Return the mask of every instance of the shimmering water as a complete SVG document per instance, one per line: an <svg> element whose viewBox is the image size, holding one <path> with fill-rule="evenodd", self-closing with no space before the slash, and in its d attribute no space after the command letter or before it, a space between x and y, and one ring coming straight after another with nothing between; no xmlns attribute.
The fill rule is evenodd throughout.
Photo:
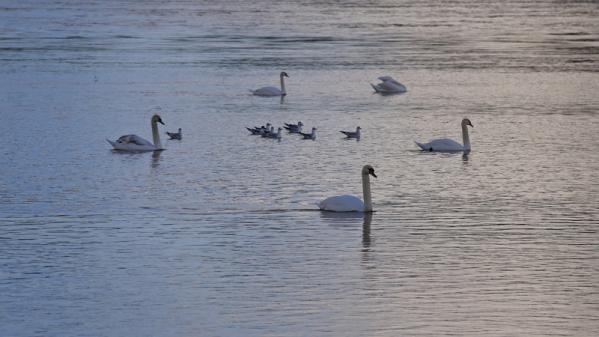
<svg viewBox="0 0 599 337"><path fill-rule="evenodd" d="M599 336L599 114L599 3L592 1L355 1L171 1L3 1L0 5L0 235L0 336ZM360 169L366 163L373 165L379 177L372 184L375 213L370 217L328 214L316 211L315 201L336 194L361 194ZM106 141L130 132L151 139L149 118L159 112L166 124L160 131L183 129L183 141L162 141L167 150L159 154L121 154L112 152ZM460 121L464 116L473 120L471 155L420 153L412 141L447 136L460 140ZM317 141L303 141L286 133L280 143L247 135L245 126L299 121L319 128ZM389 74L409 87L406 95L374 96L368 83ZM286 99L251 97L247 89L278 84L278 72L289 72ZM360 142L343 140L338 130L353 129L359 124L364 132Z"/></svg>

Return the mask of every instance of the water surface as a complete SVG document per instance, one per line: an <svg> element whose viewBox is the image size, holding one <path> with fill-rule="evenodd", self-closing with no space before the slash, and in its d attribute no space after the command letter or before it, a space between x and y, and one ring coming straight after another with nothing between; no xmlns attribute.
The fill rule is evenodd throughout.
<svg viewBox="0 0 599 337"><path fill-rule="evenodd" d="M0 325L6 335L17 336L595 336L599 334L598 258L599 142L599 73L599 6L593 2L371 1L367 2L256 1L252 2L162 1L7 1L0 5L0 132L4 144L0 153ZM317 212L315 202L335 194L361 194L360 171L364 163L374 166L379 178L371 182L376 212L370 218ZM158 112L166 124L160 131L183 129L183 141L162 141L167 150L157 154L118 154L104 141L131 132L151 140L149 119ZM442 136L460 140L460 121L465 116L473 121L471 155L420 153L413 142ZM244 127L298 121L318 128L318 140L306 142L286 133L280 142L249 136ZM374 96L368 83L389 74L409 87L406 95ZM289 72L286 99L250 97L248 89L277 84L279 71ZM360 142L344 140L339 132L359 126L364 130Z"/></svg>

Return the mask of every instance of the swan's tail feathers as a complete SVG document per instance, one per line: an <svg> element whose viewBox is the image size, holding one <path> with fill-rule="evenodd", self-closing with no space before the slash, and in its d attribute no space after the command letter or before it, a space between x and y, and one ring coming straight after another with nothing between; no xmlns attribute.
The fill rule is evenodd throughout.
<svg viewBox="0 0 599 337"><path fill-rule="evenodd" d="M371 82L370 84L375 91L375 92L379 92L378 88L373 84Z"/></svg>
<svg viewBox="0 0 599 337"><path fill-rule="evenodd" d="M110 145L114 147L116 143L107 139L106 140Z"/></svg>
<svg viewBox="0 0 599 337"><path fill-rule="evenodd" d="M415 144L421 148L423 150L428 150L427 146L425 145L427 144L423 144L415 141Z"/></svg>
<svg viewBox="0 0 599 337"><path fill-rule="evenodd" d="M251 94L255 94L256 91L251 89L248 89L248 90Z"/></svg>

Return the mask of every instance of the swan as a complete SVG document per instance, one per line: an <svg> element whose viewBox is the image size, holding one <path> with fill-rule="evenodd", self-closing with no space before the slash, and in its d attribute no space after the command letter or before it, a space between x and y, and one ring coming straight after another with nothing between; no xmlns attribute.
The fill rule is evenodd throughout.
<svg viewBox="0 0 599 337"><path fill-rule="evenodd" d="M393 79L391 76L382 76L377 78L382 82L376 85L370 83L376 93L386 94L399 93L403 93L407 92L407 88L402 84Z"/></svg>
<svg viewBox="0 0 599 337"><path fill-rule="evenodd" d="M300 135L303 136L303 139L308 139L315 140L316 138L316 132L317 128L315 127L313 127L311 131L311 133L307 133L299 132Z"/></svg>
<svg viewBox="0 0 599 337"><path fill-rule="evenodd" d="M358 126L355 132L351 131L339 131L342 133L348 138L353 138L360 139L361 133L360 131L362 127Z"/></svg>
<svg viewBox="0 0 599 337"><path fill-rule="evenodd" d="M463 141L463 145L451 139L444 138L438 139L434 139L428 143L424 143L415 142L421 149L425 151L436 152L457 152L461 151L468 152L471 150L471 145L470 143L468 130L467 126L473 127L472 123L468 118L464 118L461 123Z"/></svg>
<svg viewBox="0 0 599 337"><path fill-rule="evenodd" d="M250 91L253 95L260 96L266 96L264 97L273 96L285 96L286 94L285 88L284 77L289 77L287 73L285 72L281 72L280 75L280 79L281 89L274 87L275 86L264 87L254 90L250 90Z"/></svg>
<svg viewBox="0 0 599 337"><path fill-rule="evenodd" d="M369 174L376 178L377 177L372 166L368 165L364 165L361 172L362 180L363 194L364 202L357 197L352 195L343 195L330 197L323 200L318 203L318 207L324 211L347 212L371 212L373 211L370 187L370 181Z"/></svg>
<svg viewBox="0 0 599 337"><path fill-rule="evenodd" d="M145 139L139 136L132 134L120 136L115 142L106 139L112 145L115 150L124 151L136 152L145 151L158 151L163 150L160 140L157 123L165 125L158 114L153 115L151 121L151 125L154 144Z"/></svg>
<svg viewBox="0 0 599 337"><path fill-rule="evenodd" d="M180 128L179 127L178 132L168 132L167 130L166 134L170 137L171 140L181 140L182 138L182 129Z"/></svg>

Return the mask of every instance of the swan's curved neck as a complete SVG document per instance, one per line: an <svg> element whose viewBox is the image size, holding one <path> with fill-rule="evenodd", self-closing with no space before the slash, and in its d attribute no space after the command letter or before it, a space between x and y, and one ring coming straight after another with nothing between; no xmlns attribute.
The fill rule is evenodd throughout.
<svg viewBox="0 0 599 337"><path fill-rule="evenodd" d="M281 74L280 79L281 89L282 95L286 95L285 85L284 80L284 76L282 75Z"/></svg>
<svg viewBox="0 0 599 337"><path fill-rule="evenodd" d="M462 126L462 130L463 142L464 150L470 150L471 148L468 130L468 128L466 124L463 124Z"/></svg>
<svg viewBox="0 0 599 337"><path fill-rule="evenodd" d="M157 124L157 122L153 121L151 122L153 141L154 145L156 149L162 149L162 146L160 140L159 132Z"/></svg>
<svg viewBox="0 0 599 337"><path fill-rule="evenodd" d="M370 186L370 179L368 173L364 174L362 174L362 178L364 205L364 212L373 212L372 201Z"/></svg>

